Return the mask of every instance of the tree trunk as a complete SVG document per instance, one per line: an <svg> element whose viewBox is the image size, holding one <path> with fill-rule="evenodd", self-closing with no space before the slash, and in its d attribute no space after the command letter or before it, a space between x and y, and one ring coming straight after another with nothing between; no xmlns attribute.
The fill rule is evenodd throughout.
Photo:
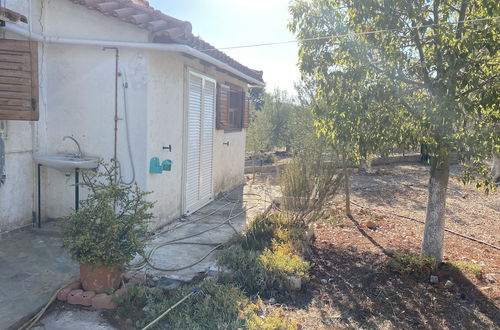
<svg viewBox="0 0 500 330"><path fill-rule="evenodd" d="M345 156L343 156L343 161L342 159L343 167L344 184L345 192L345 208L346 216L351 217L352 217L351 209L350 204L350 197L349 176L349 171L347 167L347 160Z"/></svg>
<svg viewBox="0 0 500 330"><path fill-rule="evenodd" d="M428 190L428 199L425 224L423 244L422 247L422 254L434 257L441 262L443 255L443 246L444 234L445 214L447 187L449 178L450 156L449 150L442 147L438 149L437 157L431 157L431 161L430 176Z"/></svg>
<svg viewBox="0 0 500 330"><path fill-rule="evenodd" d="M254 152L252 156L252 168L253 172L252 177L252 181L254 184L255 180L255 176L256 172L255 167L255 162L256 152Z"/></svg>
<svg viewBox="0 0 500 330"><path fill-rule="evenodd" d="M492 167L491 174L493 178L493 183L500 183L500 154L496 154L494 153L492 157L493 166Z"/></svg>

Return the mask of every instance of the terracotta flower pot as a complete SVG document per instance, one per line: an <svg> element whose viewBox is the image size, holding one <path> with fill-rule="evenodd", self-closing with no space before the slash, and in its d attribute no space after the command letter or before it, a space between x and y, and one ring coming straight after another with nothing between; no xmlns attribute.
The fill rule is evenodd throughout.
<svg viewBox="0 0 500 330"><path fill-rule="evenodd" d="M92 266L85 264L80 264L80 280L82 284L83 289L87 291L93 291L96 293L102 293L107 291L110 289L114 290L118 288L120 283L120 278L122 271L123 265L101 266Z"/></svg>

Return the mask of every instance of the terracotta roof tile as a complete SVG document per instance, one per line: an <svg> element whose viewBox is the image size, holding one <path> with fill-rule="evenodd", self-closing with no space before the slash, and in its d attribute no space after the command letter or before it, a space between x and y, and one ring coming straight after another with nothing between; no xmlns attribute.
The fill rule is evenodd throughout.
<svg viewBox="0 0 500 330"><path fill-rule="evenodd" d="M241 64L199 37L193 36L191 22L180 20L167 15L149 5L148 1L140 0L70 0L73 2L101 12L105 15L113 16L123 21L131 23L148 30L152 32L153 38L153 42L164 43L178 43L185 44L196 49L204 52L212 57L221 61L243 73L253 78L263 82L262 71L253 70Z"/></svg>
<svg viewBox="0 0 500 330"><path fill-rule="evenodd" d="M23 22L24 23L28 23L27 17L21 14L11 10L4 7L0 7L0 19L2 19L3 18L15 23L19 21Z"/></svg>

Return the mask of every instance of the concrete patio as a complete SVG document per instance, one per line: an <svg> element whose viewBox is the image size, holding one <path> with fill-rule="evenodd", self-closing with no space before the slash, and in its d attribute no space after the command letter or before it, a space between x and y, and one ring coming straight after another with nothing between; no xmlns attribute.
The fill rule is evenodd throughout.
<svg viewBox="0 0 500 330"><path fill-rule="evenodd" d="M171 271L156 269L148 265L140 270L158 278L165 277L171 279L183 281L189 281L198 274L213 270L216 262L216 251L210 254L203 260L191 267L181 269L200 260L219 244L225 243L234 235L244 229L248 220L263 212L270 205L272 192L262 190L269 189L262 186L245 185L221 197L189 216L180 219L159 231L152 239L146 248L147 252L155 249L150 261L156 268L171 269L177 269ZM131 263L138 262L142 258L138 258Z"/></svg>
<svg viewBox="0 0 500 330"><path fill-rule="evenodd" d="M13 233L5 234L0 238L0 329L8 329L12 326L19 325L31 315L37 312L50 298L54 292L64 284L78 277L79 269L77 263L71 260L67 252L61 248L61 236L55 222L45 223L42 229L24 228Z"/></svg>
<svg viewBox="0 0 500 330"><path fill-rule="evenodd" d="M152 256L151 263L159 268L175 269L196 263L194 266L174 271L157 270L147 266L136 272L147 273L161 280L188 281L198 274L213 271L216 261L216 251L200 262L195 263L218 244L226 242L238 231L244 230L247 220L263 212L270 204L277 191L276 187L261 185L245 185L221 197L189 216L175 221L156 234L148 245L147 251L159 245L186 237L181 241L196 244L171 244L158 248ZM6 235L0 239L0 329L17 326L44 306L52 294L64 284L78 277L78 266L61 247L61 237L54 223L45 223L41 230L28 228ZM68 317L56 317L50 313L41 320L39 329L64 329ZM82 309L82 328L91 329L96 326L102 327L101 320L95 320L96 324L89 320L88 309ZM75 319L79 319L78 313L73 313ZM90 322L87 327L83 326L84 322ZM214 245L198 245L203 244L216 244Z"/></svg>

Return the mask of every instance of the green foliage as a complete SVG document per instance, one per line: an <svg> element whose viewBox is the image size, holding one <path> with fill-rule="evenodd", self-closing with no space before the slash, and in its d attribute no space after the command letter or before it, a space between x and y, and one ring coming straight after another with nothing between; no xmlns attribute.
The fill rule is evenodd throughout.
<svg viewBox="0 0 500 330"><path fill-rule="evenodd" d="M445 262L456 268L462 271L465 271L474 274L477 278L481 278L482 276L483 268L479 265L475 263L463 261L453 260L447 260L449 261Z"/></svg>
<svg viewBox="0 0 500 330"><path fill-rule="evenodd" d="M460 178L463 184L470 184L475 182L476 188L480 189L484 189L485 193L495 192L497 188L497 183L493 181L494 179L491 174L490 169L482 163L474 163L465 166L465 169L463 173Z"/></svg>
<svg viewBox="0 0 500 330"><path fill-rule="evenodd" d="M266 274L260 263L259 258L262 252L257 250L246 250L240 245L233 245L221 251L218 255L218 264L228 268L233 272L228 274L223 274L220 276L222 281L226 283L234 283L250 294L253 294L267 291L269 283L266 282Z"/></svg>
<svg viewBox="0 0 500 330"><path fill-rule="evenodd" d="M307 278L307 272L310 267L309 263L305 261L295 253L291 244L289 243L284 243L278 244L274 243L271 248L266 248L262 253L259 258L263 268L265 269L268 274L274 274L274 277L279 279L291 275L297 276L303 278Z"/></svg>
<svg viewBox="0 0 500 330"><path fill-rule="evenodd" d="M268 115L264 111L252 112L252 120L246 133L246 150L252 153L254 158L260 153L266 151L271 151L271 136L269 133L272 129L271 125L268 119Z"/></svg>
<svg viewBox="0 0 500 330"><path fill-rule="evenodd" d="M363 150L359 155L379 148L392 149L395 145L425 142L431 150L431 157L444 148L458 151L462 159L481 160L500 148L498 92L500 62L498 52L499 44L498 39L500 26L495 18L500 12L500 2L492 0L416 1L410 2L398 0L381 1L325 0L295 0L290 8L292 19L289 28L298 36L300 49L299 66L304 78L314 80L317 123L319 131L331 137L333 141L347 145L357 153L356 146ZM313 40L309 37L344 35L345 36Z"/></svg>
<svg viewBox="0 0 500 330"><path fill-rule="evenodd" d="M262 300L258 299L256 303L247 306L243 312L247 316L246 325L249 330L294 330L299 328L296 322L292 320L285 316L283 310L279 309L275 311L272 315L267 315L263 318L257 315L256 311L261 310L263 305Z"/></svg>
<svg viewBox="0 0 500 330"><path fill-rule="evenodd" d="M257 111L261 110L264 105L264 88L256 87L249 89L250 97L253 106Z"/></svg>
<svg viewBox="0 0 500 330"><path fill-rule="evenodd" d="M431 272L435 270L437 266L437 262L435 258L411 253L407 253L397 252L394 257L387 260L387 265L391 270L400 274L407 275L414 275L421 278L427 278L430 276Z"/></svg>
<svg viewBox="0 0 500 330"><path fill-rule="evenodd" d="M154 203L144 200L148 193L141 191L137 185L127 185L115 181L116 167L100 163L100 172L89 171L83 172L83 182L81 186L88 188L90 193L86 200L81 201L79 210L72 213L67 221L63 222L63 229L64 235L63 246L68 248L73 259L79 262L95 266L102 265L108 266L125 263L133 259L136 254L143 252L147 230L147 222L154 217L150 211Z"/></svg>
<svg viewBox="0 0 500 330"><path fill-rule="evenodd" d="M444 212L437 212L445 206L446 184L449 174L449 154L457 150L459 159L480 163L500 150L500 108L498 104L500 79L499 32L500 1L494 0L407 1L399 0L294 0L289 8L292 17L289 27L299 41L299 67L305 81L313 88L312 99L318 132L329 138L344 158L354 162L376 151L385 153L399 146L411 146L417 143L426 143L431 157L430 190L439 191L438 198L431 201L427 207L426 233L435 224L444 223ZM428 234L424 239L424 253L431 253L440 258L442 254L441 240L432 240Z"/></svg>
<svg viewBox="0 0 500 330"><path fill-rule="evenodd" d="M137 328L143 328L164 312L196 289L199 289L198 293L192 295L171 311L155 325L152 329L235 329L239 328L258 329L296 329L296 323L284 315L281 310L277 310L273 314L264 316L264 304L258 296L253 304L238 287L230 283L223 284L214 279L209 279L196 283L182 286L172 291L165 291L151 288L145 283L127 286L127 295L114 299L118 304L117 313L122 320L130 319ZM124 327L129 328L130 324Z"/></svg>
<svg viewBox="0 0 500 330"><path fill-rule="evenodd" d="M229 284L223 285L212 279L201 282L199 287L200 291L186 300L163 318L155 329L187 329L191 330L200 329L234 329L244 327L246 314L240 317L240 312L251 303L238 288ZM171 295L167 296L151 297L148 303L144 317L140 325L142 327L148 324L173 305L194 290L197 286L190 285L182 287L174 291ZM253 313L249 309L247 313Z"/></svg>
<svg viewBox="0 0 500 330"><path fill-rule="evenodd" d="M129 284L127 287L127 292L122 296L113 296L113 300L117 305L117 314L123 318L130 318L141 314L142 308L146 305L148 301L148 297L146 291L146 287L142 285Z"/></svg>
<svg viewBox="0 0 500 330"><path fill-rule="evenodd" d="M262 293L275 288L288 289L290 285L289 276L296 276L307 279L307 274L310 264L299 257L297 246L304 244L304 238L305 228L294 223L280 215L272 215L265 217L258 217L250 224L249 229L246 233L238 236L233 240L233 245L220 252L218 256L218 263L232 270L232 273L223 275L222 279L227 282L236 283L249 294Z"/></svg>
<svg viewBox="0 0 500 330"><path fill-rule="evenodd" d="M313 146L317 139L313 123L312 115L309 109L297 104L286 92L277 89L272 94L264 93L263 97L264 101L262 110L254 112L252 121L247 131L247 150L255 154L259 151L273 151L277 149L284 148L288 152L295 154L304 148Z"/></svg>
<svg viewBox="0 0 500 330"><path fill-rule="evenodd" d="M316 153L314 149L303 152L300 157L294 158L292 162L286 166L284 171L280 178L280 183L282 195L281 209L287 214L287 217L306 226L322 217L325 210L324 205L327 200L336 194L342 183L342 175L337 172L338 165L336 161L332 159L328 159L323 154L324 150Z"/></svg>

